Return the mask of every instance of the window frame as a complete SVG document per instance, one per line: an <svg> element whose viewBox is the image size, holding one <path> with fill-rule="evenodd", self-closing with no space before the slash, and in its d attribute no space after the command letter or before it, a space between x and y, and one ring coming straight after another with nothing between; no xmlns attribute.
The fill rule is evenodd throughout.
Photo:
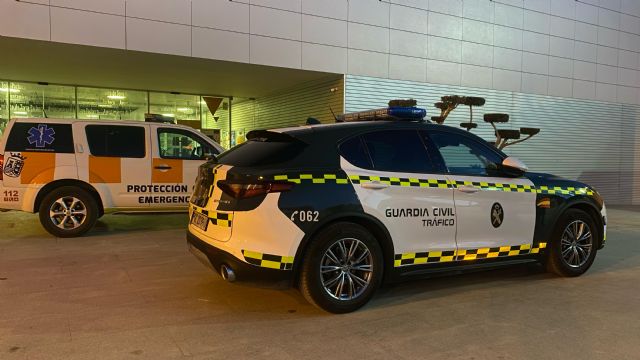
<svg viewBox="0 0 640 360"><path fill-rule="evenodd" d="M162 153L160 137L162 133L174 133L179 134L190 137L197 141L199 140L200 144L210 148L215 153L212 155L220 155L221 153L217 148L208 142L201 136L195 132L184 129L175 128L167 127L156 127L156 135L158 147L158 156L163 159L184 160L199 161L203 161L207 159L207 156L203 153L202 158L198 159L178 157L174 156L164 156Z"/></svg>
<svg viewBox="0 0 640 360"><path fill-rule="evenodd" d="M103 124L93 123L89 123L84 126L84 131L88 146L90 155L95 157L114 158L119 158L142 159L147 158L148 154L148 136L147 132L148 126L140 125L116 124L118 123L110 124L105 123ZM144 153L140 156L133 156L111 155L95 155L93 152L89 135L87 130L91 127L109 127L132 128L139 128L143 129L144 137L143 135L144 143L144 147L143 145Z"/></svg>
<svg viewBox="0 0 640 360"><path fill-rule="evenodd" d="M491 177L508 177L513 178L506 173L502 167L502 162L508 156L497 149L487 144L486 142L480 141L472 136L442 129L428 129L420 131L426 136L423 136L423 141L428 139L431 147L433 147L434 155L438 157L438 162L440 162L445 174L459 176ZM434 133L441 133L452 136L458 136L478 145L482 148L486 149L487 151L496 155L501 160L498 166L498 176L496 176L489 174L470 174L451 172L447 166L443 156L432 137L430 135Z"/></svg>

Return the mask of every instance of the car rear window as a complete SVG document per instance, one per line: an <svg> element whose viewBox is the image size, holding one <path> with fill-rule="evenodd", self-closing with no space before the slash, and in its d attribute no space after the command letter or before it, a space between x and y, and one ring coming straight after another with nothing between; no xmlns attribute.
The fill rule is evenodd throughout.
<svg viewBox="0 0 640 360"><path fill-rule="evenodd" d="M36 123L31 123L15 122L6 142L5 151L21 152L23 151L34 152L74 153L74 146L72 128L70 124Z"/></svg>
<svg viewBox="0 0 640 360"><path fill-rule="evenodd" d="M140 158L144 158L146 153L145 128L140 126L99 125L86 125L86 133L90 151L92 156L107 157Z"/></svg>
<svg viewBox="0 0 640 360"><path fill-rule="evenodd" d="M277 164L289 161L295 158L304 148L304 144L299 142L283 141L269 141L249 140L220 155L218 162L222 164L228 165L245 167L266 165Z"/></svg>

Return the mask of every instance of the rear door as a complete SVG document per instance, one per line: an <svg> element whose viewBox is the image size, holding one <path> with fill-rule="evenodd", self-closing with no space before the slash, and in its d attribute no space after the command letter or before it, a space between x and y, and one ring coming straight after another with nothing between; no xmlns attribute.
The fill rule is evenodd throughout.
<svg viewBox="0 0 640 360"><path fill-rule="evenodd" d="M148 198L152 189L151 174L150 127L146 124L116 124L76 122L74 126L74 132L78 138L78 144L76 150L80 180L88 182L94 186L101 195L105 208L137 209L149 207Z"/></svg>
<svg viewBox="0 0 640 360"><path fill-rule="evenodd" d="M192 193L199 166L203 164L208 156L217 155L218 151L213 145L201 136L190 130L156 125L152 125L154 136L152 136L153 154L152 182L157 193L152 200L151 207L164 208L176 207L183 208L187 206Z"/></svg>
<svg viewBox="0 0 640 360"><path fill-rule="evenodd" d="M438 149L449 175L451 182L455 184L454 196L457 219L457 232L458 260L469 260L526 254L530 252L535 224L535 205L536 193L533 183L525 177L510 177L501 170L502 156L489 146L472 137L446 131L430 131L428 135Z"/></svg>
<svg viewBox="0 0 640 360"><path fill-rule="evenodd" d="M390 232L395 248L395 267L403 266L453 261L456 249L455 236L456 229L453 190L449 188L446 175L432 163L418 130L392 130L367 133L349 140L340 145L341 165L351 180L365 212L380 220Z"/></svg>

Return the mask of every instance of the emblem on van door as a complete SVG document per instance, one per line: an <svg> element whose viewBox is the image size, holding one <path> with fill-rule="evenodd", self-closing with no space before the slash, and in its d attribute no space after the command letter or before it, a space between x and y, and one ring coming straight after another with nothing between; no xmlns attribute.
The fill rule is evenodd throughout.
<svg viewBox="0 0 640 360"><path fill-rule="evenodd" d="M491 223L494 228L497 228L502 224L504 216L504 212L502 206L498 203L497 202L492 205L491 210Z"/></svg>
<svg viewBox="0 0 640 360"><path fill-rule="evenodd" d="M11 156L7 160L3 170L3 173L8 176L16 178L19 177L24 167L24 162L25 158L19 153L11 153Z"/></svg>
<svg viewBox="0 0 640 360"><path fill-rule="evenodd" d="M38 148L43 148L47 146L52 144L55 140L54 136L56 131L45 124L40 124L36 127L29 128L28 135L29 135L27 139L30 145L34 145Z"/></svg>

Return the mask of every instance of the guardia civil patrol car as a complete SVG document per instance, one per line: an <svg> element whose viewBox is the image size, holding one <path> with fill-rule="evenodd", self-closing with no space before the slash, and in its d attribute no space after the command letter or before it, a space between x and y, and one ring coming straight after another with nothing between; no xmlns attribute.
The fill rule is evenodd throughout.
<svg viewBox="0 0 640 360"><path fill-rule="evenodd" d="M97 219L107 212L138 212L187 211L193 183L199 167L207 157L222 152L221 146L189 127L159 122L58 119L15 119L10 121L0 142L0 210L17 210L39 213L40 222L49 233L59 237L71 237L83 235L93 227Z"/></svg>
<svg viewBox="0 0 640 360"><path fill-rule="evenodd" d="M353 311L367 302L382 283L435 272L471 269L531 261L543 262L548 270L562 276L579 276L591 266L598 250L604 246L606 235L606 211L602 197L588 185L547 174L529 172L522 162L505 154L481 138L460 129L423 121L424 111L416 108L390 108L375 112L373 117L385 121L364 121L250 132L247 141L200 167L191 206L187 240L193 254L228 280L287 279L297 286L310 302L330 312L341 313Z"/></svg>

